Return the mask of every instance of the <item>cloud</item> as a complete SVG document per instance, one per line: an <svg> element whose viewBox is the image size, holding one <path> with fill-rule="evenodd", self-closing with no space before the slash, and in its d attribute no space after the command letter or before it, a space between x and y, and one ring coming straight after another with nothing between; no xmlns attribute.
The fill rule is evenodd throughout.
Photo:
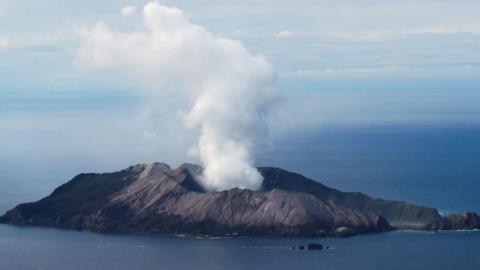
<svg viewBox="0 0 480 270"><path fill-rule="evenodd" d="M272 35L275 37L283 38L285 37L289 37L295 35L295 32L288 30L282 30L284 31L277 32Z"/></svg>
<svg viewBox="0 0 480 270"><path fill-rule="evenodd" d="M126 17L135 15L137 11L137 7L135 6L126 6L121 9L121 14Z"/></svg>
<svg viewBox="0 0 480 270"><path fill-rule="evenodd" d="M393 32L383 31L361 32L312 32L300 31L282 30L284 31L275 32L270 35L263 35L268 38L272 36L276 38L303 38L304 40L308 39L312 41L315 40L319 42L341 42L345 44L348 42L364 42L368 41L375 42L382 42L395 39L400 35L405 34L403 35L410 34L409 32Z"/></svg>
<svg viewBox="0 0 480 270"><path fill-rule="evenodd" d="M158 137L159 135L157 131L144 131L143 134L144 137L148 139L154 139Z"/></svg>
<svg viewBox="0 0 480 270"><path fill-rule="evenodd" d="M255 150L266 144L268 133L266 117L276 97L276 76L272 67L262 55L251 55L239 41L216 37L201 26L191 23L180 9L161 5L157 2L150 2L143 9L145 31L124 33L112 31L105 23L99 22L94 28L83 33L83 41L76 53L74 63L78 68L89 71L102 71L113 72L130 77L157 93L165 93L172 92L188 101L191 109L181 114L186 126L199 129L200 135L196 149L200 156L205 168L203 183L207 189L223 190L235 187L254 189L258 189L263 181L260 173L253 167ZM165 104L155 104L160 107Z"/></svg>
<svg viewBox="0 0 480 270"><path fill-rule="evenodd" d="M0 49L3 49L8 47L9 45L9 39L7 38L0 38Z"/></svg>

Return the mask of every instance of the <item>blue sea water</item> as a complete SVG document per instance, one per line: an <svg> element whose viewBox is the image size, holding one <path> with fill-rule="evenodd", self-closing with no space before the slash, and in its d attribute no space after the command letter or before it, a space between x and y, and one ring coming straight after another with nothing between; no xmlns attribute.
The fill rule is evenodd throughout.
<svg viewBox="0 0 480 270"><path fill-rule="evenodd" d="M237 269L333 269L341 270L360 269L380 270L391 269L480 269L480 260L477 255L480 248L480 233L471 232L429 233L397 232L340 239L237 238L227 239L203 239L162 236L132 235L114 235L35 228L23 228L0 225L0 269L63 269L67 270L96 269L113 269L117 270L130 269L206 269L210 270ZM296 251L289 249L293 245L302 245L311 242L320 242L333 248L322 251Z"/></svg>
<svg viewBox="0 0 480 270"><path fill-rule="evenodd" d="M114 235L41 228L0 225L0 269L242 269L336 269L340 270L409 269L480 269L480 232L398 232L342 238L310 239L292 239L265 237L255 238L203 239L184 237L141 235ZM261 153L258 161L259 165L277 166L301 173L332 187L347 191L362 191L374 197L408 201L435 207L445 213L469 211L480 212L480 125L471 123L449 124L432 122L428 124L325 125L319 128L276 137L268 151ZM91 152L91 145L96 149L102 149L108 141L93 136L90 145L79 144L79 137L88 137L90 124L100 129L103 125L118 130L124 128L118 119L128 106L123 100L117 111L113 105L107 114L101 102L88 101L88 111L83 105L39 99L17 102L10 100L1 108L0 119L3 129L0 135L0 211L3 212L22 202L36 200L48 194L54 188L82 171L111 171L123 168L137 160L133 154L126 153L130 158L117 159L107 158L100 152ZM289 250L292 245L305 244L315 242L334 247L327 251L305 252ZM117 136L109 133L97 136ZM80 149L89 149L79 155ZM114 155L122 156L120 151Z"/></svg>

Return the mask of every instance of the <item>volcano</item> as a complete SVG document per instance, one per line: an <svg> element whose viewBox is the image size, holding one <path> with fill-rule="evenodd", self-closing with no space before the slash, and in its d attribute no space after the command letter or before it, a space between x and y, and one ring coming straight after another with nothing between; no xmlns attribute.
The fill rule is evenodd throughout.
<svg viewBox="0 0 480 270"><path fill-rule="evenodd" d="M223 191L205 191L199 183L203 168L193 164L184 164L174 169L163 163L135 165L121 171L110 173L90 173L77 175L73 179L57 188L48 196L36 202L20 204L0 217L0 222L18 225L43 226L114 233L142 233L183 234L199 236L256 236L264 235L287 236L349 236L358 234L382 232L401 229L420 230L449 230L480 229L480 219L477 214L468 212L447 216L443 216L434 208L403 202L372 198L360 192L342 192L300 175L279 168L265 167L257 168L264 178L261 189L257 191L236 188Z"/></svg>

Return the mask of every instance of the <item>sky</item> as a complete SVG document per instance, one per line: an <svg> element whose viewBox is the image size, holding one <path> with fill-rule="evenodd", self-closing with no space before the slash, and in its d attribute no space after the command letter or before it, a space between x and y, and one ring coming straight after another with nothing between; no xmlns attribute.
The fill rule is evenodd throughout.
<svg viewBox="0 0 480 270"><path fill-rule="evenodd" d="M263 55L276 71L281 100L269 119L271 137L288 136L302 131L317 130L326 125L354 125L440 123L478 123L480 119L480 15L480 2L464 0L382 1L321 1L190 1L160 1L163 5L181 8L191 22L202 26L216 37L238 40L254 55ZM129 160L153 160L160 152L174 160L184 159L193 135L176 124L176 116L167 112L170 108L153 108L158 100L167 99L170 104L183 103L173 96L154 95L141 91L142 86L115 73L96 73L81 71L73 64L75 53L82 41L82 34L101 21L117 32L140 31L143 27L141 12L147 1L122 1L0 0L0 138L4 143L0 145L5 155L21 157L23 152L33 156L51 149L51 156L61 160L69 150L85 157L95 150L100 159L122 154L122 145L132 148Z"/></svg>
<svg viewBox="0 0 480 270"><path fill-rule="evenodd" d="M284 91L304 90L401 89L476 89L480 82L479 72L480 50L480 3L476 1L423 0L418 1L324 1L161 1L163 5L180 7L193 22L203 26L217 36L240 40L251 52L265 55L277 70ZM146 1L84 1L68 2L57 0L27 1L0 0L0 38L1 58L0 71L3 75L0 84L1 89L13 91L37 89L42 90L56 90L92 88L118 88L118 84L104 85L105 81L81 74L71 66L72 53L78 45L80 29L92 27L97 21L103 21L120 31L143 27L138 15ZM121 10L127 6L138 7L128 16L123 16Z"/></svg>

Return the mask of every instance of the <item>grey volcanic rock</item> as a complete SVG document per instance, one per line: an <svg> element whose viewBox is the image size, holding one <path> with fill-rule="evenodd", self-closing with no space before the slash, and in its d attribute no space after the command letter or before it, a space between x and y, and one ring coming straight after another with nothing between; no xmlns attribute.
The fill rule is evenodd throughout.
<svg viewBox="0 0 480 270"><path fill-rule="evenodd" d="M471 230L480 228L480 218L476 213L466 212L462 214L454 214L443 217L439 220L429 225L429 229L440 230Z"/></svg>
<svg viewBox="0 0 480 270"><path fill-rule="evenodd" d="M355 192L342 192L338 190L327 187L317 182L298 174L275 168L258 168L265 178L262 189L266 191L274 189L280 189L288 191L296 191L311 194L323 201L331 201L336 204L344 205L357 211L369 213L374 213L387 219L389 224L399 229L422 229L437 221L441 218L437 210L433 208L425 207L397 201L389 201L381 199L373 199L363 193Z"/></svg>
<svg viewBox="0 0 480 270"><path fill-rule="evenodd" d="M254 191L238 188L220 192L207 192L199 184L198 178L202 173L203 169L197 165L185 164L174 170L164 163L155 163L150 165L136 165L115 173L91 174L81 174L54 190L52 194L36 202L19 205L0 218L0 222L22 225L47 226L103 232L132 232L199 235L209 236L262 235L306 236L348 236L363 233L381 232L401 228L426 229L471 229L480 227L479 219L476 214L471 213L449 217L441 217L435 209L406 203L371 198L361 193L347 193L332 189L300 175L276 168L258 168L265 178L261 191Z"/></svg>

